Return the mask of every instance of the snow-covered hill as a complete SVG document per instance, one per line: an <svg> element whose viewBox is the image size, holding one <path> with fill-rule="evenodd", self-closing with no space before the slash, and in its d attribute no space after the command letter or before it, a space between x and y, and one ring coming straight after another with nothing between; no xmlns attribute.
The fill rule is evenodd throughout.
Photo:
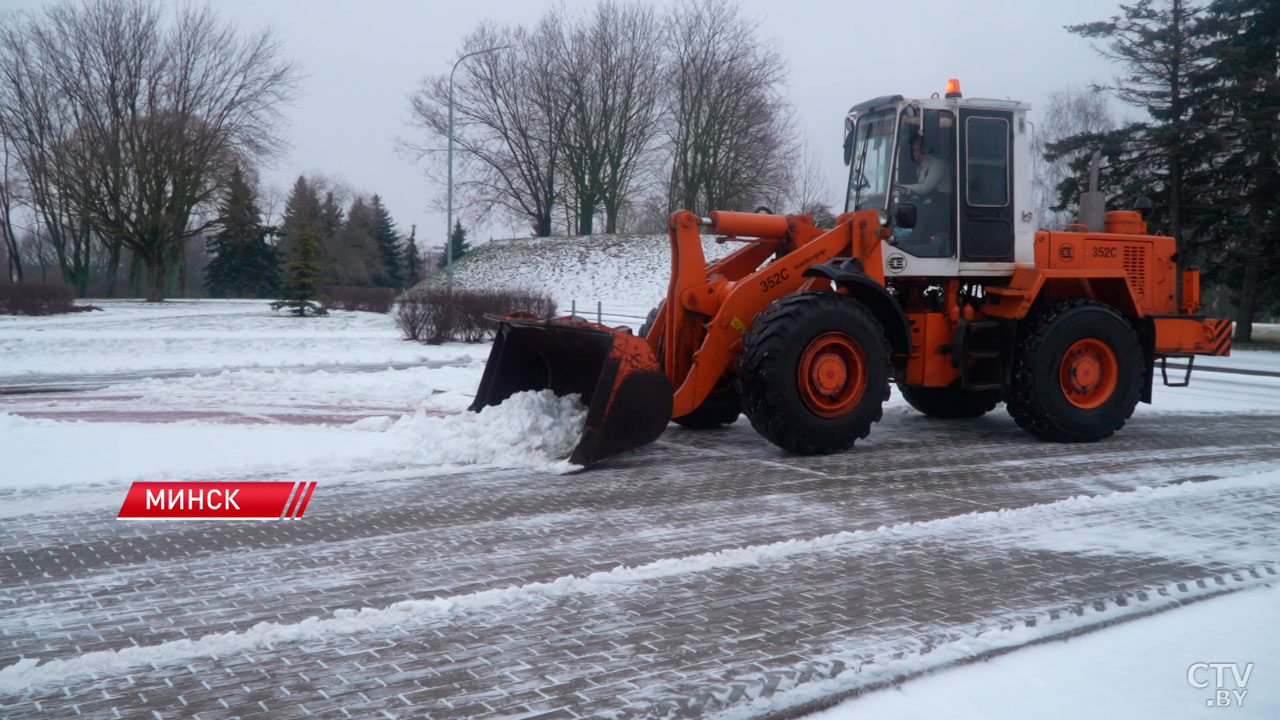
<svg viewBox="0 0 1280 720"><path fill-rule="evenodd" d="M455 266L455 286L470 289L503 289L533 291L548 294L555 300L560 312L567 313L575 306L579 315L593 318L599 301L609 324L634 324L665 297L671 270L670 244L666 235L595 235L584 237L525 238L497 241L476 248ZM714 243L714 237L705 237L703 244L708 260L723 256L740 246ZM444 283L444 273L437 273L427 283Z"/></svg>

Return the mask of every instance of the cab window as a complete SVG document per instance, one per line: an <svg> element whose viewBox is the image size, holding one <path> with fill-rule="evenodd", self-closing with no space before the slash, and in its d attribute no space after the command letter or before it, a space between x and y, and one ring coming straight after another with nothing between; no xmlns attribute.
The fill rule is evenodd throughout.
<svg viewBox="0 0 1280 720"><path fill-rule="evenodd" d="M1001 118L971 117L966 120L967 161L966 166L966 203L973 207L1003 207L1009 204L1008 170L1009 160L1009 128L1007 120Z"/></svg>
<svg viewBox="0 0 1280 720"><path fill-rule="evenodd" d="M955 173L956 139L954 114L944 110L922 110L910 106L903 111L898 131L894 185L895 202L915 205L917 220L914 228L894 228L894 237L900 249L918 257L952 257L955 253Z"/></svg>

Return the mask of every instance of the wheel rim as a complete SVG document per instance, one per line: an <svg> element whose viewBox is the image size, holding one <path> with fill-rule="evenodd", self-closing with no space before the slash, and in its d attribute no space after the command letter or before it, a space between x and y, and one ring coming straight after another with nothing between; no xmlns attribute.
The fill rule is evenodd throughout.
<svg viewBox="0 0 1280 720"><path fill-rule="evenodd" d="M1115 354L1108 344L1096 338L1086 338L1072 344L1063 356L1059 374L1061 388L1067 400L1075 406L1084 409L1094 409L1105 403L1113 394L1117 385L1118 365Z"/></svg>
<svg viewBox="0 0 1280 720"><path fill-rule="evenodd" d="M866 387L866 364L861 345L843 333L831 332L817 337L809 343L801 357L797 370L797 376L802 401L810 411L821 417L832 418L844 415L853 409L861 399Z"/></svg>

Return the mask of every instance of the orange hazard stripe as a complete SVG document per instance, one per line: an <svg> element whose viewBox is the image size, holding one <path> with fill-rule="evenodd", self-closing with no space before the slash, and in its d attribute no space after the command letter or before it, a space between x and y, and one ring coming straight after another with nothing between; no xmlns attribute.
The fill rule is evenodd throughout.
<svg viewBox="0 0 1280 720"><path fill-rule="evenodd" d="M1233 324L1230 320L1220 319L1214 321L1214 348L1212 355L1217 356L1221 356L1229 354L1232 342L1232 336Z"/></svg>

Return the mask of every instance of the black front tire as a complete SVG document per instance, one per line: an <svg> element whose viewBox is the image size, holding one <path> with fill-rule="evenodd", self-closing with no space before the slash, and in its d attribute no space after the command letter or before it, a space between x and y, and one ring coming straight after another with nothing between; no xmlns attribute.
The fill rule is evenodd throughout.
<svg viewBox="0 0 1280 720"><path fill-rule="evenodd" d="M960 387L960 381L958 380L945 387L924 387L899 384L898 389L907 403L920 412L931 417L946 419L970 419L980 417L993 410L1002 398L1003 390L965 390Z"/></svg>
<svg viewBox="0 0 1280 720"><path fill-rule="evenodd" d="M882 326L865 306L850 297L830 292L819 291L793 294L776 301L755 319L752 328L744 337L737 363L738 392L745 412L757 432L782 449L799 454L826 454L851 448L858 439L867 437L873 424L882 418L882 403L889 398L890 350ZM852 407L835 417L817 414L801 388L799 376L802 360L812 344L834 334L860 350L862 361L857 375L849 380L863 383L861 395L851 395Z"/></svg>
<svg viewBox="0 0 1280 720"><path fill-rule="evenodd" d="M1025 431L1042 439L1059 442L1094 442L1108 437L1121 428L1132 415L1143 387L1144 355L1136 332L1127 319L1111 307L1095 301L1076 299L1046 305L1035 311L1024 323L1015 357L1012 378L1005 398L1008 412ZM1114 375L1115 386L1099 405L1089 408L1081 407L1069 399L1063 383L1064 359L1071 348L1082 341L1094 341L1105 345L1115 358L1114 373L1104 373L1103 382L1111 382L1105 375Z"/></svg>

